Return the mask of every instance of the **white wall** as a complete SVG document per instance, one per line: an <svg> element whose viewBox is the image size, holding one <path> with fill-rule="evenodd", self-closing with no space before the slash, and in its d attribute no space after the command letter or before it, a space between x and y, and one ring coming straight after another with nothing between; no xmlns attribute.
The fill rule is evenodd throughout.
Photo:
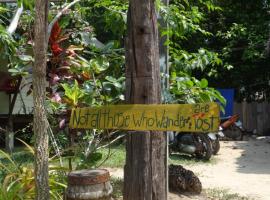
<svg viewBox="0 0 270 200"><path fill-rule="evenodd" d="M27 96L27 92L29 89L29 84L24 87L23 86L28 83L31 82L32 78L30 78L27 80L24 78L23 77L20 88L20 93L18 93L15 104L13 110L13 114L31 114L33 109L33 99L32 95ZM9 95L4 92L0 91L0 114L8 114L9 110ZM7 69L3 68L0 69L2 71L7 71ZM13 97L13 96L14 95L10 96ZM1 80L1 76L0 78Z"/></svg>
<svg viewBox="0 0 270 200"><path fill-rule="evenodd" d="M8 102L9 98L7 94L3 92L0 92L0 114L8 114L9 105Z"/></svg>
<svg viewBox="0 0 270 200"><path fill-rule="evenodd" d="M18 93L16 101L14 106L13 113L14 114L31 114L33 109L33 98L32 94L31 94L27 96L27 92L29 88L29 86L26 86L20 90L20 93Z"/></svg>

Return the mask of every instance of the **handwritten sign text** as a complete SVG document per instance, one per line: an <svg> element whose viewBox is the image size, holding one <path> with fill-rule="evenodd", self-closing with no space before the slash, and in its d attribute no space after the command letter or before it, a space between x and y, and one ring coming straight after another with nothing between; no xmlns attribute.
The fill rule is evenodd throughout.
<svg viewBox="0 0 270 200"><path fill-rule="evenodd" d="M169 130L174 131L199 132L206 132L218 130L219 122L219 105L215 103L209 103L205 104L177 104L155 105L141 105L137 104L131 105L116 105L97 107L73 109L69 126L72 128L95 129L112 129L135 130L156 130L165 131Z"/></svg>

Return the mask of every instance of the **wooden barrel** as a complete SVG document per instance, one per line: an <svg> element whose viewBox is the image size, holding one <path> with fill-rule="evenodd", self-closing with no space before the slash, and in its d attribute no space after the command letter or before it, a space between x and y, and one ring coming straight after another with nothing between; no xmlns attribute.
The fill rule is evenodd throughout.
<svg viewBox="0 0 270 200"><path fill-rule="evenodd" d="M96 169L92 170L84 170L74 171L68 174L68 186L66 192L66 199L69 200L111 200L112 187L109 181L110 177L110 175L108 171L104 169Z"/></svg>

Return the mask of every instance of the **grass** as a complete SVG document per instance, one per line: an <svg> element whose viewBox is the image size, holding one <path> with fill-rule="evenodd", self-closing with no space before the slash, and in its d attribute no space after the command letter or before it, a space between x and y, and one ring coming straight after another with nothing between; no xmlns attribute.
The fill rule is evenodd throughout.
<svg viewBox="0 0 270 200"><path fill-rule="evenodd" d="M213 156L210 160L197 159L191 156L192 155L178 154L173 154L169 156L169 164L175 164L187 166L193 165L204 164L216 164L218 160L217 159L217 158Z"/></svg>
<svg viewBox="0 0 270 200"><path fill-rule="evenodd" d="M109 148L105 148L98 151L103 154L101 156L105 159L110 151L110 157L106 161L102 163L102 167L119 168L123 168L125 161L125 154L126 154L124 145L116 145ZM202 195L207 197L207 199L212 200L251 200L251 198L241 196L235 193L232 193L228 190L216 188L214 189L208 189L204 190ZM178 154L174 154L170 156L169 160L169 164L193 165L198 164L215 164L218 160L214 157L209 161L198 160L191 156ZM28 165L33 163L33 156L27 150L27 148L21 147L17 147L11 157L18 163L22 165ZM117 200L121 200L122 198L123 183L123 179L119 178L111 177L111 183L114 189L113 194L113 198ZM8 165L9 161L6 159L0 156L0 163ZM3 177L5 175L4 171L0 170L0 181Z"/></svg>
<svg viewBox="0 0 270 200"><path fill-rule="evenodd" d="M126 157L125 146L123 145L120 145L116 146L112 146L110 151L112 155L101 165L105 167L116 168L123 168L125 163L125 155ZM214 156L208 161L200 159L197 159L191 156L182 154L171 154L169 158L169 164L177 164L186 166L188 165L207 164L216 164L218 161ZM103 148L100 152L103 154L103 158L105 158L108 153L108 148L104 149Z"/></svg>
<svg viewBox="0 0 270 200"><path fill-rule="evenodd" d="M11 156L12 160L16 161L19 165L23 165L28 166L26 165L32 164L34 159L32 155L27 149L26 147L16 147L13 154ZM7 158L4 158L0 153L0 160L1 164L5 165L5 166L9 165L10 168L13 167L10 162ZM7 172L5 170L1 170L1 167L0 170L0 182L2 182L2 180L5 176Z"/></svg>
<svg viewBox="0 0 270 200"><path fill-rule="evenodd" d="M20 163L25 163L33 161L33 157L26 147L16 147L13 153L12 154L12 158L13 158ZM4 162L3 158L0 154L0 159L3 163Z"/></svg>
<svg viewBox="0 0 270 200"><path fill-rule="evenodd" d="M236 193L232 193L228 190L220 188L215 188L213 189L209 189L205 190L205 192L207 196L210 200L252 200L252 198L242 196Z"/></svg>
<svg viewBox="0 0 270 200"><path fill-rule="evenodd" d="M102 164L103 167L118 168L123 168L125 163L125 155L126 157L125 146L123 145L117 145L119 146L114 146L110 147L110 154L111 154L109 158ZM105 158L106 158L109 152L109 148L105 148L98 151L102 153L102 157Z"/></svg>
<svg viewBox="0 0 270 200"><path fill-rule="evenodd" d="M201 193L202 199L208 198L206 199L210 200L252 200L251 198L242 196L236 193L232 193L228 190L219 188L216 188L212 189L208 189L204 190L202 194ZM112 197L117 200L122 200L123 196L122 192L123 190L123 186L124 184L123 179L119 178L111 177L111 183L113 187L113 192ZM190 194L187 196L191 197ZM206 198L203 198L204 197Z"/></svg>
<svg viewBox="0 0 270 200"><path fill-rule="evenodd" d="M124 184L123 179L119 178L111 177L111 184L113 188L113 193L112 195L113 199L118 200L122 199L123 195L123 186Z"/></svg>
<svg viewBox="0 0 270 200"><path fill-rule="evenodd" d="M108 157L107 156L110 151L110 156L104 162L100 163L102 167L117 168L123 168L125 163L125 158L126 154L125 149L125 145L121 144L119 145L114 145L109 148L104 148L98 151L103 154L102 155L103 160ZM215 164L218 160L214 157L212 157L210 161L206 161L194 158L194 157L187 155L176 154L172 154L169 158L169 164L178 164L186 166L190 165L205 164ZM27 148L23 147L17 147L14 152L12 156L17 162L23 165L26 165L30 163L33 163L33 156L27 150ZM8 161L0 157L0 162L4 163Z"/></svg>

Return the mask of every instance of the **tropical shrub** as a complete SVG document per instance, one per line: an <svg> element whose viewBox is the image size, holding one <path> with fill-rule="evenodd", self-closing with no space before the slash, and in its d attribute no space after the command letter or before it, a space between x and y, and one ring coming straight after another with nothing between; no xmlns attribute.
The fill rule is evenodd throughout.
<svg viewBox="0 0 270 200"><path fill-rule="evenodd" d="M0 151L1 161L0 166L1 172L4 173L0 185L0 200L17 200L22 199L20 200L35 199L34 166L32 162L26 164L22 164L18 161L12 156L8 154L1 150ZM63 167L59 167L58 160L54 157L50 159L49 170L49 182L51 198L57 200L62 199L64 190L66 187L66 182L65 177L67 169ZM31 157L34 157L34 149L27 144L22 141L25 146Z"/></svg>

